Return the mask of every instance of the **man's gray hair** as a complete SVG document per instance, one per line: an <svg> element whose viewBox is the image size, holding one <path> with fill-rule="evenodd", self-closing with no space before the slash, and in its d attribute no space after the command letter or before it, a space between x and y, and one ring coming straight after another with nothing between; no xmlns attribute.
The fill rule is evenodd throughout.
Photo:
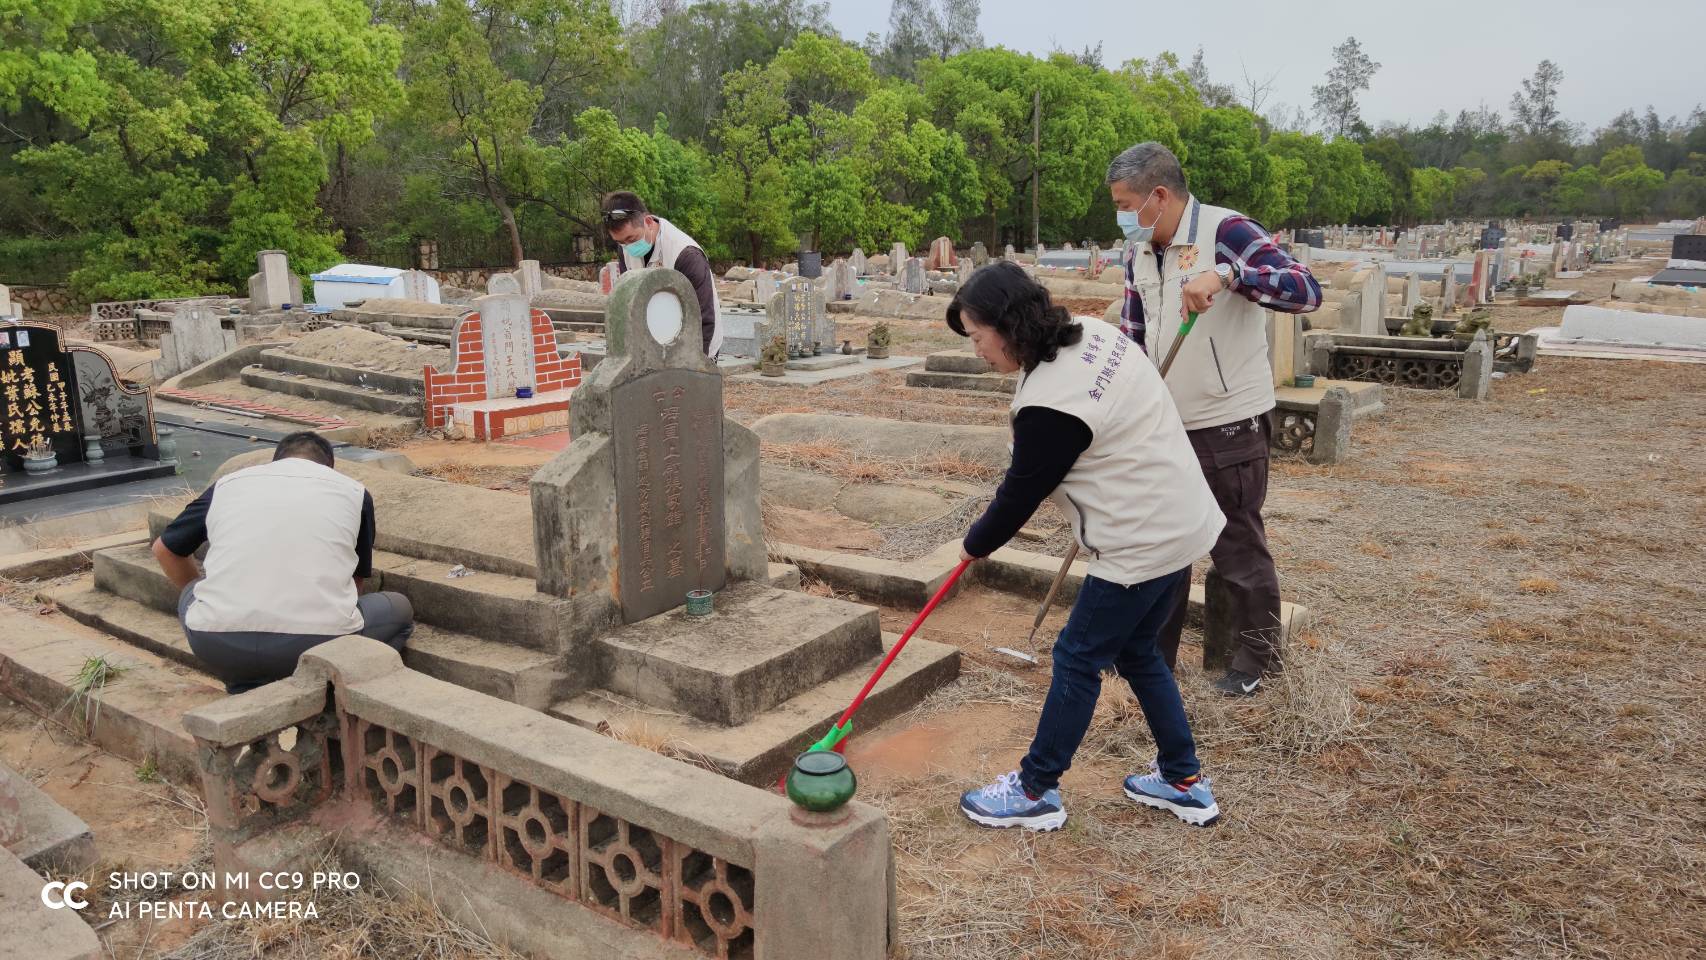
<svg viewBox="0 0 1706 960"><path fill-rule="evenodd" d="M1182 194L1187 191L1185 176L1177 158L1164 144L1151 141L1134 145L1121 152L1110 164L1106 179L1108 185L1123 183L1134 192L1147 194L1157 187L1166 187L1171 193Z"/></svg>

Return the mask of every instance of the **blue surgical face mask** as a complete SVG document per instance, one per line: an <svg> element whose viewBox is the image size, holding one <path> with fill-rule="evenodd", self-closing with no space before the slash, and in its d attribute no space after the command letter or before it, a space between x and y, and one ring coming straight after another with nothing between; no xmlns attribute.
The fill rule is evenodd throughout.
<svg viewBox="0 0 1706 960"><path fill-rule="evenodd" d="M1138 211L1116 211L1116 220L1128 241L1134 243L1146 243L1152 239L1155 227L1159 221L1159 216L1155 222L1147 226L1142 225L1140 221L1140 212L1149 205L1149 200L1153 198L1153 192Z"/></svg>
<svg viewBox="0 0 1706 960"><path fill-rule="evenodd" d="M643 259L653 248L652 241L642 238L623 245L624 252L636 259Z"/></svg>

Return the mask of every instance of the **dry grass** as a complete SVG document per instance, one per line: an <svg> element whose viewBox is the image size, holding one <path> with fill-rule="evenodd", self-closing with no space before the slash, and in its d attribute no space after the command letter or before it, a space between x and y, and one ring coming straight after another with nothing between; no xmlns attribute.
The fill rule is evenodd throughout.
<svg viewBox="0 0 1706 960"><path fill-rule="evenodd" d="M761 455L764 462L826 474L846 483L885 483L905 479L943 479L978 482L993 482L1000 477L1002 471L990 465L953 452L917 457L888 457L854 451L831 441L779 442L764 441L761 447Z"/></svg>
<svg viewBox="0 0 1706 960"><path fill-rule="evenodd" d="M1117 793L1118 778L1152 754L1147 730L1119 685L1110 683L1068 782L1069 828L1039 837L973 829L957 819L956 796L1018 761L1048 674L1005 665L985 652L1029 628L1023 603L1003 616L945 606L925 631L967 651L967 676L914 715L922 719L985 703L1013 704L1016 722L980 733L1002 748L988 766L884 785L867 795L890 813L897 843L903 937L914 960L1016 955L1042 957L1695 957L1706 940L1706 752L1706 594L1697 583L1706 555L1699 533L1706 496L1706 367L1544 359L1535 374L1501 381L1484 405L1419 391L1389 391L1385 416L1356 424L1354 460L1331 468L1276 461L1272 487L1338 504L1326 519L1273 518L1268 530L1286 594L1322 618L1290 651L1290 668L1256 701L1211 698L1189 651L1180 674L1201 752L1226 813L1220 827L1203 832L1130 807ZM1417 471L1415 462L1448 460L1460 471Z"/></svg>
<svg viewBox="0 0 1706 960"><path fill-rule="evenodd" d="M367 879L359 889L322 891L311 894L319 918L311 921L283 919L232 920L209 925L162 960L421 960L522 960L521 955L497 944L481 932L461 925L440 912L429 902L406 891L393 891ZM327 851L313 869L326 871L343 870L334 852Z"/></svg>
<svg viewBox="0 0 1706 960"><path fill-rule="evenodd" d="M447 460L415 470L415 475L434 478L450 482L506 492L527 494L532 476L540 469L537 465L503 465L473 464Z"/></svg>

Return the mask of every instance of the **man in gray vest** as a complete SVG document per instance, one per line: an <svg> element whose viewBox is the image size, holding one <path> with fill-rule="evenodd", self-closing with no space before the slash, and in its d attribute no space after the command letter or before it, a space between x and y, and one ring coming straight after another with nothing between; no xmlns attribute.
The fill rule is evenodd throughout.
<svg viewBox="0 0 1706 960"><path fill-rule="evenodd" d="M723 335L717 291L707 256L696 240L667 220L649 213L642 199L632 192L620 191L607 194L601 206L603 222L612 240L620 246L618 269L620 273L647 267L661 266L681 272L694 288L698 305L698 323L705 352L714 359L720 350ZM683 325L690 330L694 325L689 321Z"/></svg>
<svg viewBox="0 0 1706 960"><path fill-rule="evenodd" d="M228 693L239 693L291 675L302 652L342 635L360 634L401 649L413 631L412 606L400 592L358 593L364 580L372 574L375 527L373 499L360 482L333 469L333 447L319 434L299 431L280 440L271 462L238 470L216 480L173 521L153 544L153 553L162 570L181 591L178 613L190 647L207 670L225 683ZM204 576L193 556L204 543L208 546Z"/></svg>
<svg viewBox="0 0 1706 960"><path fill-rule="evenodd" d="M1179 161L1164 145L1147 141L1125 150L1112 162L1106 178L1127 243L1124 258L1126 288L1120 329L1158 364L1177 340L1188 313L1200 315L1165 378L1201 467L1227 522L1211 554L1215 569L1228 584L1234 607L1230 617L1238 639L1230 670L1212 685L1232 697L1255 695L1265 674L1278 667L1280 590L1261 515L1268 482L1270 418L1275 402L1266 338L1264 310L1301 314L1319 308L1322 292L1307 267L1287 256L1259 223L1231 210L1204 204L1189 192ZM1159 642L1169 666L1174 665L1188 599L1188 584L1179 592L1172 617Z"/></svg>

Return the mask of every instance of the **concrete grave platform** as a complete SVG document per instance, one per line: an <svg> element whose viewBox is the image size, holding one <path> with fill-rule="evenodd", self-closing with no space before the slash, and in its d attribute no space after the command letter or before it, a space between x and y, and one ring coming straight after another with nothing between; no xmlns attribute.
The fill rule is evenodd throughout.
<svg viewBox="0 0 1706 960"><path fill-rule="evenodd" d="M100 960L107 954L94 931L74 910L48 908L41 900L44 877L11 853L0 850L0 914L5 917L4 936L0 936L0 960Z"/></svg>
<svg viewBox="0 0 1706 960"><path fill-rule="evenodd" d="M1559 335L1560 340L1661 347L1677 349L1706 349L1706 318L1627 311L1595 306L1571 306L1565 309Z"/></svg>
<svg viewBox="0 0 1706 960"><path fill-rule="evenodd" d="M93 863L96 857L95 841L88 825L10 767L0 762L0 845L33 869L63 873L76 873Z"/></svg>
<svg viewBox="0 0 1706 960"><path fill-rule="evenodd" d="M597 640L607 690L705 721L726 726L742 724L798 693L803 685L818 685L880 653L878 612L875 608L744 582L717 594L714 613L704 618L689 617L680 609L619 628Z"/></svg>
<svg viewBox="0 0 1706 960"><path fill-rule="evenodd" d="M1017 380L1016 375L995 373L988 364L969 351L959 350L934 353L926 357L924 370L907 374L907 386L967 390L1011 394L1016 390Z"/></svg>
<svg viewBox="0 0 1706 960"><path fill-rule="evenodd" d="M835 355L836 364L827 364L814 369L800 369L793 366L800 361L790 361L782 377L768 377L755 372L756 364L746 360L746 369L739 373L729 371L725 361L719 361L729 379L747 383L755 382L771 384L810 385L862 375L878 371L901 369L917 365L925 358L913 356L892 356L886 359L874 360L859 354L849 356ZM828 360L827 356L807 359L812 360Z"/></svg>

